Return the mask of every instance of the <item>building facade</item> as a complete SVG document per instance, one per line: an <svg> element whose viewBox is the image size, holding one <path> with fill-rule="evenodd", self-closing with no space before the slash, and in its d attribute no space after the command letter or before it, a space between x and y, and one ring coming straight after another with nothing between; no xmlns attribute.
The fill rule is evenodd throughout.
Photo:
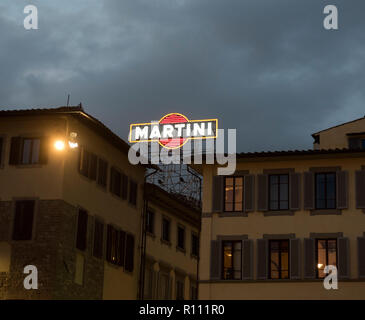
<svg viewBox="0 0 365 320"><path fill-rule="evenodd" d="M360 119L354 128L354 121L313 135L315 139L315 150L276 152L246 153L237 155L237 166L235 174L230 176L217 176L217 165L202 165L197 168L203 176L203 203L201 241L201 251L199 269L199 299L365 299L365 152L358 141L355 149L351 143L350 138L360 138L365 126L364 120ZM326 290L323 282L327 274L325 268L331 265L337 267L338 289Z"/></svg>
<svg viewBox="0 0 365 320"><path fill-rule="evenodd" d="M200 217L200 208L196 208L192 203L185 201L178 197L167 192L152 184L148 184L147 190L148 208L146 216L146 246L144 283L144 299L173 299L182 300L197 299L198 286L197 282L199 249Z"/></svg>
<svg viewBox="0 0 365 320"><path fill-rule="evenodd" d="M131 165L128 160L128 145L99 121L88 114L80 106L51 109L41 109L10 111L0 111L0 295L0 299L137 299L140 288L140 280L142 219L144 207L144 180L146 168L141 165ZM38 272L38 290L25 290L23 282L25 277L24 266L34 265ZM187 268L186 275L192 272L190 265L181 264L180 269Z"/></svg>

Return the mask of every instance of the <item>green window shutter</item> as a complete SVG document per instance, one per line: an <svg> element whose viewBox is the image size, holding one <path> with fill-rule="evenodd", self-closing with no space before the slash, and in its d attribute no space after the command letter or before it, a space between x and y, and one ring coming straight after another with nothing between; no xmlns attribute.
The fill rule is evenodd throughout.
<svg viewBox="0 0 365 320"><path fill-rule="evenodd" d="M258 206L257 210L260 211L267 211L268 209L268 175L264 174L260 174L256 177L258 177Z"/></svg>
<svg viewBox="0 0 365 320"><path fill-rule="evenodd" d="M210 276L211 280L217 280L221 279L221 254L222 256L221 247L221 241L215 240L211 240L211 246L210 267Z"/></svg>
<svg viewBox="0 0 365 320"><path fill-rule="evenodd" d="M315 263L315 243L314 239L310 238L305 238L304 241L304 278L308 279L312 279L315 278L316 274Z"/></svg>
<svg viewBox="0 0 365 320"><path fill-rule="evenodd" d="M348 172L346 171L338 171L337 174L336 192L337 194L337 208L340 209L347 209L348 207Z"/></svg>
<svg viewBox="0 0 365 320"><path fill-rule="evenodd" d="M365 170L363 171L356 171L355 174L355 186L356 204L356 208L363 209L365 208Z"/></svg>
<svg viewBox="0 0 365 320"><path fill-rule="evenodd" d="M250 212L254 211L254 175L247 175L245 176L244 177L244 211L246 212Z"/></svg>
<svg viewBox="0 0 365 320"><path fill-rule="evenodd" d="M268 279L267 278L268 274L268 243L267 239L257 239L257 279L262 280Z"/></svg>
<svg viewBox="0 0 365 320"><path fill-rule="evenodd" d="M314 180L314 176L313 172L305 172L304 175L304 209L307 210L313 210L315 206L314 187L315 182Z"/></svg>
<svg viewBox="0 0 365 320"><path fill-rule="evenodd" d="M223 212L224 204L224 176L214 176L213 179L212 200L212 212Z"/></svg>
<svg viewBox="0 0 365 320"><path fill-rule="evenodd" d="M21 157L22 139L21 137L12 137L11 139L11 143L9 159L9 164L12 165L16 165L20 163Z"/></svg>
<svg viewBox="0 0 365 320"><path fill-rule="evenodd" d="M245 280L252 280L253 278L253 241L250 239L243 240L242 266L242 279Z"/></svg>
<svg viewBox="0 0 365 320"><path fill-rule="evenodd" d="M300 243L301 245L300 239L291 239L290 242L290 278L293 279L301 279L300 256L301 252L300 247Z"/></svg>
<svg viewBox="0 0 365 320"><path fill-rule="evenodd" d="M358 259L358 274L359 278L365 278L365 237L358 237L357 240Z"/></svg>
<svg viewBox="0 0 365 320"><path fill-rule="evenodd" d="M289 190L290 200L289 198L290 204L290 210L300 210L300 180L301 174L299 173L291 173L289 176Z"/></svg>
<svg viewBox="0 0 365 320"><path fill-rule="evenodd" d="M338 260L337 258L338 264L338 278L341 279L349 279L350 277L349 255L349 239L347 238L338 238Z"/></svg>

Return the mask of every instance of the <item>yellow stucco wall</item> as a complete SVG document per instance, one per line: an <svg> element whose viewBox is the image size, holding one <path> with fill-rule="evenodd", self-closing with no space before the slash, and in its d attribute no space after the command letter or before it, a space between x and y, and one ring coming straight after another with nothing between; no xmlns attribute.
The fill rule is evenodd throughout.
<svg viewBox="0 0 365 320"><path fill-rule="evenodd" d="M217 213L213 213L211 217L204 217L202 221L201 242L201 258L199 268L199 299L304 299L339 298L360 298L365 299L365 282L339 282L339 290L326 291L323 287L322 282L314 281L283 281L247 282L241 281L231 282L215 282L209 283L210 261L210 241L215 240L218 235L238 235L247 234L249 239L255 240L263 237L263 234L284 234L295 233L296 238L303 239L309 237L311 232L325 233L342 232L344 236L350 239L350 275L353 280L357 278L357 237L362 236L365 229L365 214L360 210L355 208L355 170L360 170L362 165L365 165L365 158L352 158L348 155L336 158L301 157L286 159L259 159L237 163L237 170L249 170L249 174L260 174L265 169L294 168L296 172L302 173L308 171L310 167L320 167L341 166L342 170L349 170L349 208L342 211L342 215L319 215L311 216L309 211L304 210L296 211L293 216L264 216L263 212L256 211L248 214L248 217L219 217ZM204 178L203 191L203 215L212 213L212 179L217 170L212 166L205 165L202 169ZM256 241L254 241L253 255L254 263L254 279L256 279ZM257 187L255 201L255 208L257 205ZM301 192L301 200L303 209L303 196ZM303 176L301 181L303 185Z"/></svg>

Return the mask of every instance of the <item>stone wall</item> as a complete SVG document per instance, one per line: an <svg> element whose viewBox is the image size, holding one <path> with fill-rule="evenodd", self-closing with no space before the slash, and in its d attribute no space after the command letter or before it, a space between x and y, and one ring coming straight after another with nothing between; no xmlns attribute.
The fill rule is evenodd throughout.
<svg viewBox="0 0 365 320"><path fill-rule="evenodd" d="M92 236L93 220L89 218L88 239L88 244L86 252L81 252L84 257L84 280L83 285L74 283L76 254L75 241L78 209L61 200L37 200L34 219L33 239L29 241L11 241L11 227L14 207L11 202L0 202L0 241L8 241L11 245L10 273L0 273L0 299L102 299L104 264L103 259L97 259L92 256ZM23 285L23 281L26 276L23 272L25 265L35 265L38 270L38 282L39 286L37 290L26 290Z"/></svg>

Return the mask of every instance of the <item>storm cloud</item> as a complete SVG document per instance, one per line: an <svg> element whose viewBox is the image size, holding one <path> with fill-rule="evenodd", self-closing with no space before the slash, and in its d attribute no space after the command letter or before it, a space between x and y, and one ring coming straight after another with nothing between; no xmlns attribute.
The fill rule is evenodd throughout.
<svg viewBox="0 0 365 320"><path fill-rule="evenodd" d="M193 119L220 118L220 127L237 129L237 151L250 151L304 149L312 147L311 133L341 122L365 116L365 2L361 0L98 0L39 0L25 1L1 0L0 5L0 109L48 107L66 105L67 93L71 93L71 105L82 103L86 111L98 118L123 138L127 138L129 123L157 120L168 112L180 112ZM323 8L329 4L337 5L339 12L339 31L328 31L323 28ZM31 4L38 6L39 30L28 31L23 28L24 6Z"/></svg>

